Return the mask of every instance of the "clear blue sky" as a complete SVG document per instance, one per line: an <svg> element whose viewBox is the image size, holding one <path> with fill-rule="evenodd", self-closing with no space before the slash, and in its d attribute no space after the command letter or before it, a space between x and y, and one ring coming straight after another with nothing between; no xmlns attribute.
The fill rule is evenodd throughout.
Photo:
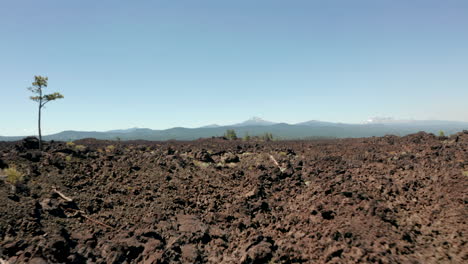
<svg viewBox="0 0 468 264"><path fill-rule="evenodd" d="M106 130L138 126L160 129L178 126L195 127L213 123L224 124L239 122L255 115L268 120L294 123L311 119L359 123L373 116L388 116L400 119L436 119L468 121L468 0L306 0L302 1L256 0L221 1L217 0L142 0L136 1L96 0L65 1L61 0L1 0L0 8L0 135L23 135L36 133L36 104L28 99L29 93L26 89L32 83L34 74L49 76L48 92L60 91L66 99L50 103L44 111L43 125L45 134L68 130Z"/></svg>

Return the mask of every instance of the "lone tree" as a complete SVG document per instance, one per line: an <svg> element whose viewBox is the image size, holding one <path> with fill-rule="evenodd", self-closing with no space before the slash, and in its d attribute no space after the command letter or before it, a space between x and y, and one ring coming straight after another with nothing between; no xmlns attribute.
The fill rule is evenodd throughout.
<svg viewBox="0 0 468 264"><path fill-rule="evenodd" d="M263 140L266 141L273 141L273 135L270 133L265 133L262 137Z"/></svg>
<svg viewBox="0 0 468 264"><path fill-rule="evenodd" d="M235 130L231 129L227 129L225 134L224 137L230 140L236 140L237 138L237 134L236 136Z"/></svg>
<svg viewBox="0 0 468 264"><path fill-rule="evenodd" d="M47 94L43 95L43 88L47 87L48 85L48 77L38 76L34 76L35 80L32 84L32 87L27 88L33 93L37 95L35 96L31 96L30 99L36 102L38 102L38 125L39 145L39 149L42 150L42 145L41 124L41 111L42 109L48 102L59 99L64 98L64 97L61 93L55 92L51 94Z"/></svg>

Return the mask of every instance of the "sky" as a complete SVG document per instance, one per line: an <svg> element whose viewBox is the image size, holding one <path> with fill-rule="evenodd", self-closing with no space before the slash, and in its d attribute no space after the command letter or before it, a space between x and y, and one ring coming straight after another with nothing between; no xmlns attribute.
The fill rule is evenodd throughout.
<svg viewBox="0 0 468 264"><path fill-rule="evenodd" d="M353 123L361 123L372 117L392 117L398 119L430 119L468 121L468 1L464 0L248 0L225 1L213 0L86 0L74 1L52 0L0 0L0 136L36 134L37 126L37 104L27 98L32 94L27 90L36 75L49 76L49 85L44 91L62 93L66 98L48 104L43 111L43 135L68 130L101 131L134 127L161 129L173 127L196 127L215 123L221 125L241 122L255 115L270 121L294 123L311 120Z"/></svg>

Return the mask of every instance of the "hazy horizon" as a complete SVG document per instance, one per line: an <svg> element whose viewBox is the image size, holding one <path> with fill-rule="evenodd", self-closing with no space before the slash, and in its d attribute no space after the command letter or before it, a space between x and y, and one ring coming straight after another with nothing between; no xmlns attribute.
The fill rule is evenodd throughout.
<svg viewBox="0 0 468 264"><path fill-rule="evenodd" d="M121 130L142 129L161 130L165 130L179 128L195 129L200 128L209 128L213 126L226 127L235 127L239 125L244 122L250 121L258 118L262 121L266 121L275 123L271 125L280 124L297 125L311 121L327 122L335 124L358 125L380 124L384 124L388 125L410 123L416 121L430 122L433 121L437 122L440 121L445 122L449 122L458 123L456 122L464 123L468 125L468 121L450 120L429 120L401 119L396 119L389 117L375 117L359 123L332 122L325 120L306 120L294 123L281 121L270 120L266 120L262 118L256 116L252 116L251 118L243 120L233 123L215 123L207 124L200 126L193 126L191 127L182 125L178 126L161 128L147 127L143 126L143 127L134 126L136 127L119 127L111 129L105 130L94 130L72 129L66 129L58 131L50 132L43 134L43 136L53 135L58 133L68 131L91 132L108 132ZM0 136L11 137L36 136L38 131L31 131L29 132L24 132L27 134L4 135L0 134ZM247 124L242 126L248 126Z"/></svg>
<svg viewBox="0 0 468 264"><path fill-rule="evenodd" d="M45 92L61 92L66 99L51 102L43 112L43 134L53 134L64 130L101 131L139 127L162 129L174 127L198 127L213 124L224 125L242 122L253 116L276 122L298 123L313 120L348 123L362 123L372 117L391 117L397 119L468 121L466 106L468 95L468 1L437 1L433 0L397 1L286 1L270 0L225 2L221 1L93 1L87 0L76 2L52 0L38 1L7 1L0 5L0 32L4 41L0 42L0 71L2 75L0 113L0 136L35 135L37 128L37 105L29 99L30 93L27 89L36 75L49 76L49 85Z"/></svg>

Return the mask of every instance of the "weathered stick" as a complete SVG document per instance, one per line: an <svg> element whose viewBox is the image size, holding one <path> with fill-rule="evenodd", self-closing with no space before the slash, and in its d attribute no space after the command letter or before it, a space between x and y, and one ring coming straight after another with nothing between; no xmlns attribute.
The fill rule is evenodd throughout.
<svg viewBox="0 0 468 264"><path fill-rule="evenodd" d="M94 223L108 228L112 229L114 228L110 226L99 221L93 219L83 214L81 214L81 216Z"/></svg>
<svg viewBox="0 0 468 264"><path fill-rule="evenodd" d="M57 194L63 199L69 202L71 202L74 200L66 196L55 188L53 188L53 191Z"/></svg>
<svg viewBox="0 0 468 264"><path fill-rule="evenodd" d="M70 208L66 208L65 210L70 211L72 211L76 213L80 216L96 224L109 228L114 229L113 227L101 222L97 220L93 219L86 215L84 211Z"/></svg>
<svg viewBox="0 0 468 264"><path fill-rule="evenodd" d="M270 154L270 156L269 154L270 158L274 163L280 170L282 172L286 171L285 170L285 168L282 168L274 157Z"/></svg>
<svg viewBox="0 0 468 264"><path fill-rule="evenodd" d="M110 226L99 221L93 219L89 217L81 210L78 210L69 208L66 210L72 210L81 214L79 215L90 221L96 224L109 228L113 229L114 228ZM55 188L53 188L53 191L66 201L71 202L74 200L66 196Z"/></svg>
<svg viewBox="0 0 468 264"><path fill-rule="evenodd" d="M281 168L279 164L275 158L270 154L270 156L269 154L270 158L274 163L277 167L281 169Z"/></svg>

